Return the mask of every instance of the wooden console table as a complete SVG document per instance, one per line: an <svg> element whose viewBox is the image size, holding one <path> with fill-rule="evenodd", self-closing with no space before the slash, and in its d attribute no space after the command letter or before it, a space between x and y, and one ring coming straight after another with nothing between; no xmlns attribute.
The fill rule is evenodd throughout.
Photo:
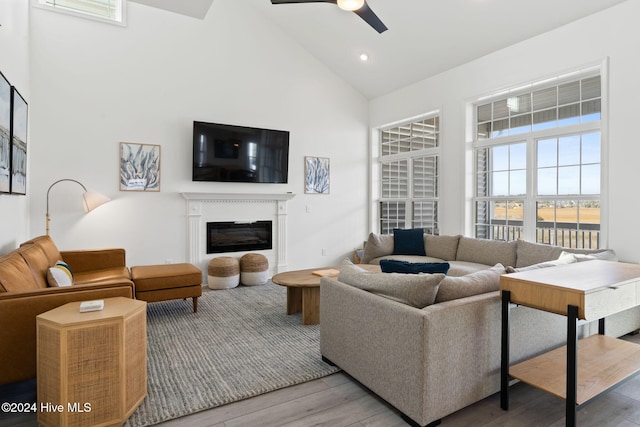
<svg viewBox="0 0 640 427"><path fill-rule="evenodd" d="M80 313L80 302L71 302L37 316L37 377L38 421L42 426L79 426L84 425L121 426L142 402L147 393L146 338L146 302L120 297L104 299L104 310Z"/></svg>
<svg viewBox="0 0 640 427"><path fill-rule="evenodd" d="M632 375L640 373L640 345L605 336L604 332L606 316L640 305L640 265L596 260L505 275L501 276L500 285L502 298L501 409L509 410L509 377L515 378L566 400L566 426L575 426L577 406L583 404ZM567 345L513 366L509 363L509 303L526 306L567 316ZM579 319L589 321L599 319L599 334L577 341L577 323Z"/></svg>

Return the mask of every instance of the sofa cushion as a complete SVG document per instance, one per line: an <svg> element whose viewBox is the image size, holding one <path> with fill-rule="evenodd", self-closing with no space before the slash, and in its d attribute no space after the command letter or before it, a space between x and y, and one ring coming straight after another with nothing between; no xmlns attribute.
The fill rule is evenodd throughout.
<svg viewBox="0 0 640 427"><path fill-rule="evenodd" d="M473 273L491 268L491 265L470 262L464 261L450 261L450 268L448 274L450 276L461 276Z"/></svg>
<svg viewBox="0 0 640 427"><path fill-rule="evenodd" d="M416 255L425 256L424 229L393 229L394 244L393 255Z"/></svg>
<svg viewBox="0 0 640 427"><path fill-rule="evenodd" d="M548 261L557 260L563 251L584 256L589 255L600 256L596 259L604 259L617 261L617 256L613 250L599 249L581 249L565 248L557 246L552 246L548 244L534 243L521 240L517 240L517 257L516 264L507 264L510 265L515 265L516 268L524 267ZM578 256L579 260L588 260L588 258Z"/></svg>
<svg viewBox="0 0 640 427"><path fill-rule="evenodd" d="M543 268L547 268L562 265L574 263L578 261L575 255L571 253L565 252L561 252L561 255L555 260L542 262L535 264L523 267L514 268L510 266L506 266L506 272L510 274L511 273L519 272L538 269Z"/></svg>
<svg viewBox="0 0 640 427"><path fill-rule="evenodd" d="M433 274L423 274L380 273L367 271L353 264L346 260L342 265L338 279L341 282L418 308L422 308L432 304L438 291L438 286L441 280L447 276L441 273Z"/></svg>
<svg viewBox="0 0 640 427"><path fill-rule="evenodd" d="M42 287L35 281L35 276L31 271L30 267L21 255L16 251L14 251L0 258L0 284L6 292L21 291L39 289Z"/></svg>
<svg viewBox="0 0 640 427"><path fill-rule="evenodd" d="M534 243L521 240L517 240L517 260L515 264L506 264L508 265L512 265L519 268L554 260L558 259L562 252L562 248L546 244Z"/></svg>
<svg viewBox="0 0 640 427"><path fill-rule="evenodd" d="M460 235L451 236L447 235L434 235L424 234L426 255L430 257L439 258L448 261L452 261L456 259Z"/></svg>
<svg viewBox="0 0 640 427"><path fill-rule="evenodd" d="M578 262L582 262L592 260L602 260L618 262L619 260L616 253L613 250L609 249L608 250L604 250L600 252L586 254L584 253L575 253L571 252L563 251L563 253L572 253L575 257Z"/></svg>
<svg viewBox="0 0 640 427"><path fill-rule="evenodd" d="M383 259L380 262L381 269L383 273L402 273L407 274L430 273L440 273L447 274L450 267L449 262L411 262L396 260Z"/></svg>
<svg viewBox="0 0 640 427"><path fill-rule="evenodd" d="M50 236L45 235L43 236L39 236L21 244L21 246L25 246L30 244L34 244L40 246L47 258L49 267L54 266L57 261L62 259L62 255L53 241Z"/></svg>
<svg viewBox="0 0 640 427"><path fill-rule="evenodd" d="M470 296L499 290L500 276L505 273L505 267L501 264L496 264L494 267L459 277L450 276L446 276L441 282L436 296L435 303L453 300Z"/></svg>
<svg viewBox="0 0 640 427"><path fill-rule="evenodd" d="M48 287L47 278L48 269L56 263L50 263L45 253L39 245L33 244L21 245L16 251L18 253L24 258L40 288L44 288Z"/></svg>
<svg viewBox="0 0 640 427"><path fill-rule="evenodd" d="M456 256L456 260L461 261L465 261L489 265L494 265L498 263L505 265L515 265L516 261L516 241L505 241L470 238L462 236L460 238Z"/></svg>
<svg viewBox="0 0 640 427"><path fill-rule="evenodd" d="M97 284L106 282L119 281L130 281L130 274L128 268L124 267L114 267L112 268L107 268L90 271L78 272L74 269L74 284Z"/></svg>
<svg viewBox="0 0 640 427"><path fill-rule="evenodd" d="M374 233L370 233L364 248L364 252L360 263L368 264L373 259L392 254L394 249L394 239L392 235L381 235Z"/></svg>

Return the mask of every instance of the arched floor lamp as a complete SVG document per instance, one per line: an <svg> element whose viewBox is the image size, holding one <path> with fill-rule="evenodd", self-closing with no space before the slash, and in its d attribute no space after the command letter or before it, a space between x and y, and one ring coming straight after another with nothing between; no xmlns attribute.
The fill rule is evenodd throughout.
<svg viewBox="0 0 640 427"><path fill-rule="evenodd" d="M46 212L46 235L49 235L50 227L49 200L49 195L52 188L58 183L66 181L74 182L81 186L83 190L83 204L85 212L89 212L107 202L111 200L106 196L97 192L89 191L87 189L83 184L76 180L72 179L61 179L51 184L47 191Z"/></svg>

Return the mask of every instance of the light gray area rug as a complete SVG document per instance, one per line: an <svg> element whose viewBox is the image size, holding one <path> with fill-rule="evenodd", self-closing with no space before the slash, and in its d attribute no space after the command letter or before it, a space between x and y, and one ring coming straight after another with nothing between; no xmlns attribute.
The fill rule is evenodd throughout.
<svg viewBox="0 0 640 427"><path fill-rule="evenodd" d="M286 289L269 282L265 285L204 292L199 301L198 313L193 314L191 299L152 303L148 304L148 395L125 425L129 427L147 426L325 376L339 370L321 361L319 344L319 325L302 325L300 314L286 316Z"/></svg>

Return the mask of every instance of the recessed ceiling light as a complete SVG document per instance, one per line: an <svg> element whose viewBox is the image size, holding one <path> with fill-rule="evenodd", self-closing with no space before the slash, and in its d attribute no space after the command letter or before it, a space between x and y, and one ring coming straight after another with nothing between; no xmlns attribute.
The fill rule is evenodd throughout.
<svg viewBox="0 0 640 427"><path fill-rule="evenodd" d="M368 61L369 58L368 54L364 53L361 53L359 57L361 61L365 62Z"/></svg>

